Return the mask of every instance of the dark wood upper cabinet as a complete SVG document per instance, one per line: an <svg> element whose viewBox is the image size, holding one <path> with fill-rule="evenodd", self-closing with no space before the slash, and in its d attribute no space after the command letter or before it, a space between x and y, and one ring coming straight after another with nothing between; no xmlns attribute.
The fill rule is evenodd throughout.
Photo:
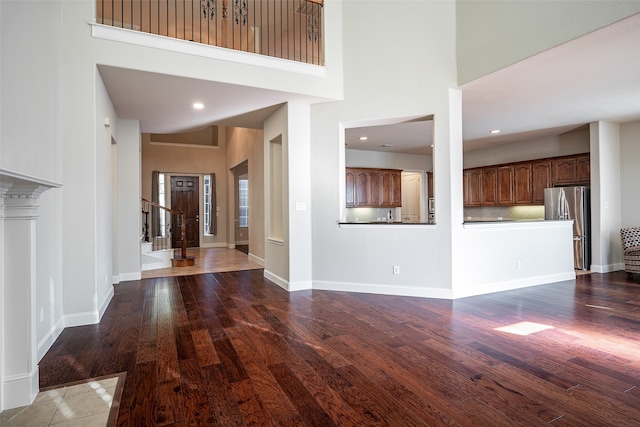
<svg viewBox="0 0 640 427"><path fill-rule="evenodd" d="M355 171L347 168L345 180L346 184L346 207L356 207L356 175Z"/></svg>
<svg viewBox="0 0 640 427"><path fill-rule="evenodd" d="M540 205L544 204L544 189L547 188L552 187L552 161L548 159L546 160L531 162L532 174L532 204L536 205Z"/></svg>
<svg viewBox="0 0 640 427"><path fill-rule="evenodd" d="M523 163L514 165L514 204L519 205L525 205L532 204L532 163Z"/></svg>
<svg viewBox="0 0 640 427"><path fill-rule="evenodd" d="M482 168L482 204L490 206L492 205L496 205L498 200L497 193L497 168L494 167Z"/></svg>
<svg viewBox="0 0 640 427"><path fill-rule="evenodd" d="M497 168L497 201L499 205L513 205L515 200L514 189L514 166L504 166Z"/></svg>
<svg viewBox="0 0 640 427"><path fill-rule="evenodd" d="M590 184L590 154L586 154L576 157L576 182L580 184Z"/></svg>
<svg viewBox="0 0 640 427"><path fill-rule="evenodd" d="M368 206L370 202L370 187L369 172L365 170L360 169L355 171L356 182L355 189L355 207L364 206Z"/></svg>
<svg viewBox="0 0 640 427"><path fill-rule="evenodd" d="M428 197L434 197L433 177L433 171L432 173L431 171L426 173L427 177L427 187ZM463 180L463 185L464 187L465 183ZM464 177L466 180L466 175Z"/></svg>
<svg viewBox="0 0 640 427"><path fill-rule="evenodd" d="M383 189L382 176L379 171L369 171L369 191L368 206L380 206L385 197L382 193Z"/></svg>
<svg viewBox="0 0 640 427"><path fill-rule="evenodd" d="M576 183L577 170L576 165L577 165L577 161L575 157L570 157L568 158L558 158L552 160L552 166L553 170L552 174L554 186L558 186L569 185Z"/></svg>
<svg viewBox="0 0 640 427"><path fill-rule="evenodd" d="M401 170L387 169L363 168L346 168L346 174L345 178L346 186L346 207L401 207Z"/></svg>
<svg viewBox="0 0 640 427"><path fill-rule="evenodd" d="M464 170L463 183L464 206L527 205L544 205L544 189L555 186L584 185L590 184L590 154L585 154L566 156L470 169Z"/></svg>
<svg viewBox="0 0 640 427"><path fill-rule="evenodd" d="M390 177L391 207L401 207L402 203L402 180L401 171L397 170L390 172Z"/></svg>
<svg viewBox="0 0 640 427"><path fill-rule="evenodd" d="M467 197L469 206L478 206L482 205L483 201L482 190L483 185L482 178L482 169L478 168L479 169L470 169L466 171L467 177Z"/></svg>

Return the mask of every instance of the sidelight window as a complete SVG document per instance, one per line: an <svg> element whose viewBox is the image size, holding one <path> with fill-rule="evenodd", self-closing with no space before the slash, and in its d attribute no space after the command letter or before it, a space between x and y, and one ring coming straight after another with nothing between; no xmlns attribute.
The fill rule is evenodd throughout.
<svg viewBox="0 0 640 427"><path fill-rule="evenodd" d="M239 179L238 183L239 197L239 227L248 227L248 208L249 210L248 201L248 192L249 190L248 179Z"/></svg>

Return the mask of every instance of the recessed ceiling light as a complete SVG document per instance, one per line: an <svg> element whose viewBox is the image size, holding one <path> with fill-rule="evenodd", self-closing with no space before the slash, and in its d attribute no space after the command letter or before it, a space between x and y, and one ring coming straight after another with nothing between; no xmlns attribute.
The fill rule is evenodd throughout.
<svg viewBox="0 0 640 427"><path fill-rule="evenodd" d="M359 139L362 141L365 141L369 138L366 136L361 136Z"/></svg>
<svg viewBox="0 0 640 427"><path fill-rule="evenodd" d="M491 134L499 134L501 131L498 129L493 129L495 130L491 130L490 133Z"/></svg>
<svg viewBox="0 0 640 427"><path fill-rule="evenodd" d="M196 102L193 104L193 108L199 110L204 108L204 104L200 102Z"/></svg>

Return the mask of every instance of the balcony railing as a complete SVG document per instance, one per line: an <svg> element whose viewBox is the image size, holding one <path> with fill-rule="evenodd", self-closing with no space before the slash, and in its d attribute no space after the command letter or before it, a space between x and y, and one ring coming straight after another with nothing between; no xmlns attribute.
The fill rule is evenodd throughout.
<svg viewBox="0 0 640 427"><path fill-rule="evenodd" d="M221 47L312 64L324 65L323 46L323 0L97 0L96 22L102 24Z"/></svg>

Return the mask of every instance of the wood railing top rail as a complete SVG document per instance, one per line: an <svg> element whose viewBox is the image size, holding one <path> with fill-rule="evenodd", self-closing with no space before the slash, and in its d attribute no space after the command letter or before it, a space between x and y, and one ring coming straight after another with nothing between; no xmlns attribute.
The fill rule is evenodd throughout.
<svg viewBox="0 0 640 427"><path fill-rule="evenodd" d="M141 198L142 201L147 203L151 205L159 208L174 214L175 214L179 215L183 213L163 206L157 203L144 198Z"/></svg>

